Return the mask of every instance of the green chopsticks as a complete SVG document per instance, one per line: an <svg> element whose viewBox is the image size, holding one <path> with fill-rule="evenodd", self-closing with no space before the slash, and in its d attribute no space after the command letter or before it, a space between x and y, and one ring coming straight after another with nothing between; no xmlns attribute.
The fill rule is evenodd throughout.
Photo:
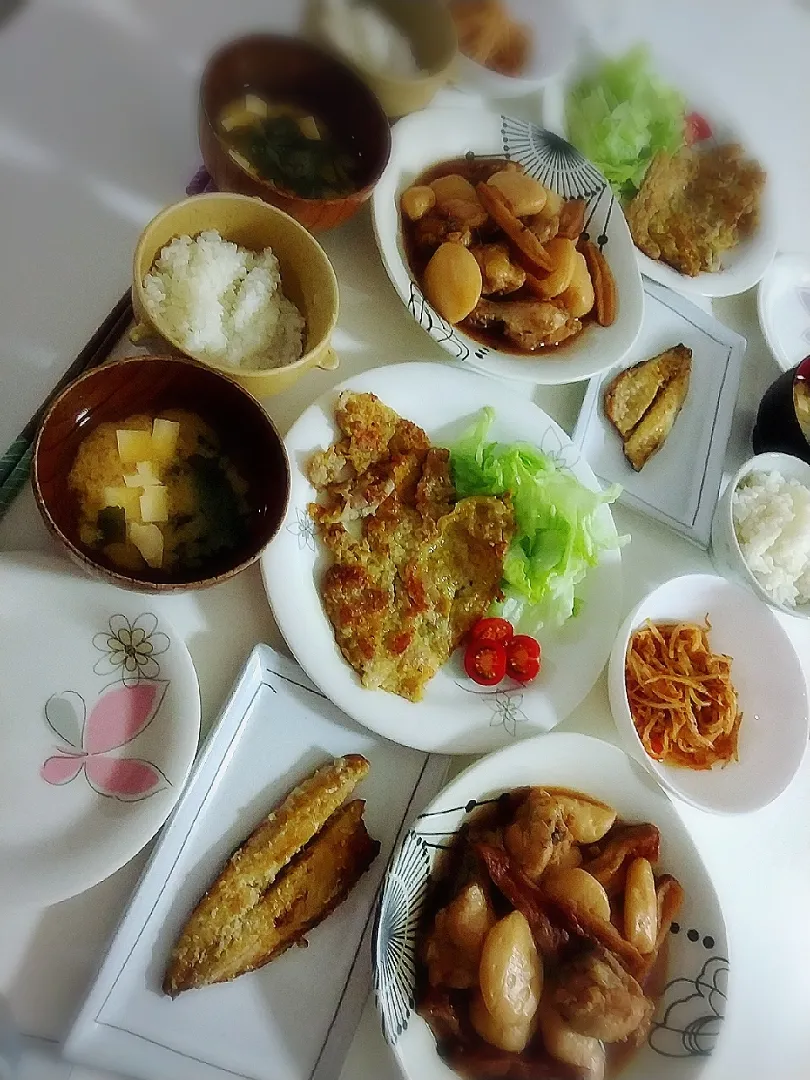
<svg viewBox="0 0 810 1080"><path fill-rule="evenodd" d="M130 291L127 290L71 364L35 414L31 418L18 436L0 457L0 520L4 516L24 486L29 476L35 438L40 424L51 402L67 385L84 372L102 363L123 334L133 317Z"/></svg>

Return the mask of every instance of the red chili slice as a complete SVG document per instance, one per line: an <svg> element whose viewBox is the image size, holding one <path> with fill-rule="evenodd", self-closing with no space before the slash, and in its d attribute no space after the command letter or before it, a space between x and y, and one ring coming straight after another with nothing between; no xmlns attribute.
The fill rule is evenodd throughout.
<svg viewBox="0 0 810 1080"><path fill-rule="evenodd" d="M477 642L500 643L504 645L513 638L513 626L505 619L492 617L480 619L471 629L471 640Z"/></svg>
<svg viewBox="0 0 810 1080"><path fill-rule="evenodd" d="M506 647L506 671L509 676L519 682L526 683L531 681L538 675L541 665L541 648L536 639L526 635L515 635Z"/></svg>
<svg viewBox="0 0 810 1080"><path fill-rule="evenodd" d="M506 651L503 645L497 642L493 643L472 641L465 651L464 665L467 675L477 684L485 686L492 686L498 684L504 677L507 665Z"/></svg>

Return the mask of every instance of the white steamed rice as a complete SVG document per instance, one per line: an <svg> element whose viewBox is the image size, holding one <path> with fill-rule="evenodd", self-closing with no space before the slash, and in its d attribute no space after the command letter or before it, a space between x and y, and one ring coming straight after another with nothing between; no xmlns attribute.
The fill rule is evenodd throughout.
<svg viewBox="0 0 810 1080"><path fill-rule="evenodd" d="M787 480L777 471L753 472L745 477L732 496L732 514L735 533L747 565L769 597L777 603L793 606L810 602L810 490L794 479Z"/></svg>
<svg viewBox="0 0 810 1080"><path fill-rule="evenodd" d="M194 238L187 235L177 237L164 247L144 281L145 300L150 315L161 319L186 352L198 358L243 369L274 368L284 366L300 358L303 352L304 320L297 308L282 292L278 260L269 247L257 254L225 240L215 231L207 231Z"/></svg>

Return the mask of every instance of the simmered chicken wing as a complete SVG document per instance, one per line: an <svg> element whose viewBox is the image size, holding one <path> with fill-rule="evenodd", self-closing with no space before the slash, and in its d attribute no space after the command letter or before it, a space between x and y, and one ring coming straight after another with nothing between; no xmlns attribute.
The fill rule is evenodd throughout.
<svg viewBox="0 0 810 1080"><path fill-rule="evenodd" d="M534 300L494 301L482 299L468 318L471 326L485 328L500 327L507 339L526 351L534 351L542 346L558 344L581 330L581 322L560 307L548 301Z"/></svg>
<svg viewBox="0 0 810 1080"><path fill-rule="evenodd" d="M621 1041L638 1028L651 1011L651 1004L636 981L606 948L597 945L582 953L560 969L552 996L552 1003L563 1019L578 1033L607 1042Z"/></svg>

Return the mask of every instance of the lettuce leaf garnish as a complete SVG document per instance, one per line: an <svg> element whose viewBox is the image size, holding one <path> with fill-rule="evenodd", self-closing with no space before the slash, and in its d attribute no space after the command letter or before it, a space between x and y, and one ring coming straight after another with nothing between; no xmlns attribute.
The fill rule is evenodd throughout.
<svg viewBox="0 0 810 1080"><path fill-rule="evenodd" d="M627 201L635 195L654 156L660 152L675 153L684 145L686 101L678 91L666 85L651 69L648 51L640 45L618 59L608 59L591 75L584 78L569 91L566 103L566 116L569 140L601 170L620 198Z"/></svg>
<svg viewBox="0 0 810 1080"><path fill-rule="evenodd" d="M623 543L598 509L616 499L622 490L617 484L602 493L591 491L550 457L526 443L506 444L486 441L495 413L487 406L478 420L450 450L452 476L458 498L476 495L511 496L515 514L516 532L503 564L504 600L497 611L524 632L533 633L542 626L559 626L578 613L581 604L576 591L590 569L597 564L602 553Z"/></svg>

